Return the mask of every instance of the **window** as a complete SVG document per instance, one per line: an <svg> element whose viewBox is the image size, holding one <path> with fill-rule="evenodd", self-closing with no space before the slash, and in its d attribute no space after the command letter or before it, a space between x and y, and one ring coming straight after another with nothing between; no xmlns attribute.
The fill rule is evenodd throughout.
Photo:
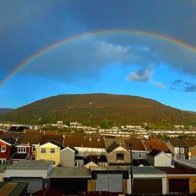
<svg viewBox="0 0 196 196"><path fill-rule="evenodd" d="M36 148L36 146L33 146L32 149L33 152L35 152Z"/></svg>
<svg viewBox="0 0 196 196"><path fill-rule="evenodd" d="M124 160L124 154L122 153L117 153L116 156L116 160Z"/></svg>
<svg viewBox="0 0 196 196"><path fill-rule="evenodd" d="M1 146L1 152L6 152L6 146Z"/></svg>
<svg viewBox="0 0 196 196"><path fill-rule="evenodd" d="M6 163L6 159L0 159L0 164L5 164Z"/></svg>
<svg viewBox="0 0 196 196"><path fill-rule="evenodd" d="M185 155L180 155L180 159L184 159L183 160L185 159Z"/></svg>
<svg viewBox="0 0 196 196"><path fill-rule="evenodd" d="M24 147L19 147L18 150L19 153L26 153L26 148Z"/></svg>
<svg viewBox="0 0 196 196"><path fill-rule="evenodd" d="M142 152L138 152L138 158L141 159L142 159Z"/></svg>
<svg viewBox="0 0 196 196"><path fill-rule="evenodd" d="M46 149L44 148L42 148L41 151L41 153L46 153Z"/></svg>
<svg viewBox="0 0 196 196"><path fill-rule="evenodd" d="M55 149L53 147L50 151L50 153L55 153Z"/></svg>
<svg viewBox="0 0 196 196"><path fill-rule="evenodd" d="M180 148L180 153L183 154L184 154L184 148Z"/></svg>

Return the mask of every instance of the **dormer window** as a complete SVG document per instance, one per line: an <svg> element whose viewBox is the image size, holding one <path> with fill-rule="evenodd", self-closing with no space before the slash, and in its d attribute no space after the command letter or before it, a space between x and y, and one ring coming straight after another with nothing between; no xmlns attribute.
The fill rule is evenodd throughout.
<svg viewBox="0 0 196 196"><path fill-rule="evenodd" d="M18 153L26 153L26 148L24 147L19 147L18 149Z"/></svg>

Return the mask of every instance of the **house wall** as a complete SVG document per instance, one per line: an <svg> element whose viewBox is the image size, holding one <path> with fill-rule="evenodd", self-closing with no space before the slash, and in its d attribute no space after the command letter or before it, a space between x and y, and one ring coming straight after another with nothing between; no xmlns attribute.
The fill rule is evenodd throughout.
<svg viewBox="0 0 196 196"><path fill-rule="evenodd" d="M4 160L5 158L6 161L9 160L9 159L11 155L11 146L1 141L0 142L0 160ZM1 151L1 147L4 146L6 147L6 151L4 152ZM0 163L1 165L1 161Z"/></svg>
<svg viewBox="0 0 196 196"><path fill-rule="evenodd" d="M168 154L161 152L163 153L161 153L154 157L154 166L157 167L169 167L171 166L172 158L172 154L166 153Z"/></svg>
<svg viewBox="0 0 196 196"><path fill-rule="evenodd" d="M196 145L191 151L191 159L196 159Z"/></svg>
<svg viewBox="0 0 196 196"><path fill-rule="evenodd" d="M51 143L47 143L42 145L41 145L36 148L36 160L47 160L54 161L54 164L53 164L55 167L60 164L60 147L57 146ZM55 149L55 153L51 153L51 149ZM41 150L44 149L47 151L44 153L42 153Z"/></svg>
<svg viewBox="0 0 196 196"><path fill-rule="evenodd" d="M135 149L132 153L132 158L135 159L147 159L147 156L145 151L135 151Z"/></svg>
<svg viewBox="0 0 196 196"><path fill-rule="evenodd" d="M147 155L147 160L150 165L154 166L154 157Z"/></svg>
<svg viewBox="0 0 196 196"><path fill-rule="evenodd" d="M71 149L68 147L60 151L60 164L63 166L74 167L75 165L75 151Z"/></svg>
<svg viewBox="0 0 196 196"><path fill-rule="evenodd" d="M119 164L117 163L123 163L121 164L126 163L130 163L130 153L128 151L121 147L118 147L115 149L107 155L108 164L109 163L115 163ZM122 160L117 160L117 154L120 153L124 154L124 159Z"/></svg>

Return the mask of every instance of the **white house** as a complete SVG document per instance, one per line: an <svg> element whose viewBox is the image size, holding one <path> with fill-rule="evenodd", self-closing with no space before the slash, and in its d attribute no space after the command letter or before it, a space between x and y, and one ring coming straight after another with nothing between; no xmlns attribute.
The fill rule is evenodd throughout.
<svg viewBox="0 0 196 196"><path fill-rule="evenodd" d="M152 166L159 167L171 167L172 165L172 154L170 153L166 153L162 151L162 152L154 150L151 151L151 152L147 154L147 160Z"/></svg>

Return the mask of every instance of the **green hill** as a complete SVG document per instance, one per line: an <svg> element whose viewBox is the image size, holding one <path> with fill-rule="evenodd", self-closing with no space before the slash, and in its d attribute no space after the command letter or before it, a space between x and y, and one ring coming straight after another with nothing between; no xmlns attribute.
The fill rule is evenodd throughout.
<svg viewBox="0 0 196 196"><path fill-rule="evenodd" d="M0 116L0 122L8 121L20 123L36 124L51 123L55 123L59 120L63 120L65 122L77 121L82 123L86 125L93 125L91 126L101 125L102 127L131 124L140 125L145 122L160 126L166 127L173 124L196 125L196 114L179 110L171 107L166 106L158 102L153 100L135 96L118 95L106 94L77 94L73 95L60 95L47 98L37 101L25 106L19 108L6 114Z"/></svg>

